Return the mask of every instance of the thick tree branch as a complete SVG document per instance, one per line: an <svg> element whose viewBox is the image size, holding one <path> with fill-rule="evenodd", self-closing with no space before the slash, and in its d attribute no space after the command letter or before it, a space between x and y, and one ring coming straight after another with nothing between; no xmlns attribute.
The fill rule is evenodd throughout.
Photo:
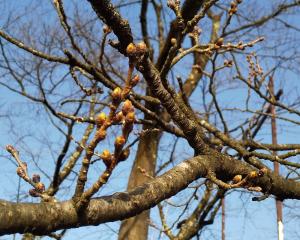
<svg viewBox="0 0 300 240"><path fill-rule="evenodd" d="M0 222L0 235L15 233L31 232L35 234L46 234L60 229L73 228L90 225L96 225L107 222L120 220L137 215L143 211L149 209L165 199L169 198L187 187L190 183L199 178L207 175L208 169L215 172L218 177L224 181L231 179L238 174L246 175L254 169L242 162L218 153L217 157L205 155L195 157L187 160L178 165L161 176L156 178L145 184L136 188L129 192L117 193L111 196L102 197L91 200L87 209L82 215L78 215L71 200L58 203L13 203L1 200L0 203L0 219L6 219ZM262 188L262 191L275 195L281 199L300 199L300 183L295 181L287 180L279 176L272 173L268 173L264 176L256 179L252 183Z"/></svg>

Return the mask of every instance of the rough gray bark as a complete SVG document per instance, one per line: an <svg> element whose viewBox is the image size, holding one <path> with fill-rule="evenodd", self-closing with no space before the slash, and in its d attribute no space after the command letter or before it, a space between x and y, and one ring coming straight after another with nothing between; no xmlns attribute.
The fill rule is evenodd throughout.
<svg viewBox="0 0 300 240"><path fill-rule="evenodd" d="M83 215L78 215L71 200L57 203L15 203L4 201L0 201L0 219L5 219L5 221L0 221L0 235L15 233L31 232L35 234L46 234L60 229L73 228L90 225L96 225L107 222L120 220L134 216L154 206L163 200L169 198L185 188L192 182L198 178L206 176L209 169L217 173L218 178L224 180L232 178L237 174L241 174L245 175L254 169L242 162L224 155L219 154L216 157L205 155L195 157L187 160L178 165L161 176L156 178L145 184L129 192L117 193L113 195L92 199ZM261 187L263 192L273 194L281 199L300 199L300 183L285 179L272 173L268 173L252 182Z"/></svg>

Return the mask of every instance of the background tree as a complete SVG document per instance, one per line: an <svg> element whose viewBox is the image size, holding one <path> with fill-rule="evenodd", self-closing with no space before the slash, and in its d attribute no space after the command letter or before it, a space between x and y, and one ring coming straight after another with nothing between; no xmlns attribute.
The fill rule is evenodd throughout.
<svg viewBox="0 0 300 240"><path fill-rule="evenodd" d="M25 107L9 109L5 126L16 142L6 147L17 167L17 174L27 182L20 190L16 204L0 201L0 217L8 220L0 224L1 234L19 233L48 234L58 239L70 228L126 219L121 225L119 239L147 239L149 225L171 239L188 239L201 233L204 227L213 223L223 197L239 189L259 192L253 200L262 200L272 195L280 199L299 199L298 165L299 144L268 144L264 125L271 115L269 106L276 105L282 134L299 125L299 97L296 78L299 55L297 44L299 30L296 25L299 1L273 1L264 6L258 1L241 2L215 1L169 1L165 3L153 1L114 2L114 7L110 1L65 2L57 0L41 4L26 2L19 6L3 1L3 8L8 13L0 33L2 56L1 61L2 75L1 86L27 99ZM129 169L130 156L136 152L126 192L118 193L114 185L125 181L122 169ZM276 161L282 165L282 178L273 173L270 163ZM30 204L18 203L23 197L28 199L28 194L42 201ZM156 222L159 217L149 218L149 209L157 205L161 223ZM274 94L270 91L268 83L272 75L278 91ZM164 213L166 206L175 210L169 215ZM28 188L28 183L33 187L28 192L22 190ZM272 154L273 150L279 151L277 157ZM64 230L54 236L55 230ZM171 201L166 199L177 194ZM26 126L27 130L19 129Z"/></svg>

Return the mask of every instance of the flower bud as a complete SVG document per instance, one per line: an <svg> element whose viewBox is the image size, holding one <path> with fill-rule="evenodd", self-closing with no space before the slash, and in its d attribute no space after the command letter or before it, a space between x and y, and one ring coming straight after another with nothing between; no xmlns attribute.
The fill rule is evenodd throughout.
<svg viewBox="0 0 300 240"><path fill-rule="evenodd" d="M147 51L147 44L146 46L145 42L142 41L140 42L136 45L137 50L139 53L143 53Z"/></svg>
<svg viewBox="0 0 300 240"><path fill-rule="evenodd" d="M97 115L96 120L96 124L99 126L103 125L107 118L106 114L103 112L101 112L101 113Z"/></svg>
<svg viewBox="0 0 300 240"><path fill-rule="evenodd" d="M45 186L42 182L38 182L37 184L36 182L35 188L37 192L41 193L45 191Z"/></svg>
<svg viewBox="0 0 300 240"><path fill-rule="evenodd" d="M236 2L232 1L231 4L231 8L236 8L237 6Z"/></svg>
<svg viewBox="0 0 300 240"><path fill-rule="evenodd" d="M104 150L100 156L107 168L109 168L111 164L112 156L110 152L108 151L110 150Z"/></svg>
<svg viewBox="0 0 300 240"><path fill-rule="evenodd" d="M125 116L130 112L134 111L133 105L132 104L130 100L126 100L123 105L122 110L123 115L125 115Z"/></svg>
<svg viewBox="0 0 300 240"><path fill-rule="evenodd" d="M114 120L115 123L119 123L123 121L124 117L123 113L121 112L123 111L120 111L115 115Z"/></svg>
<svg viewBox="0 0 300 240"><path fill-rule="evenodd" d="M130 124L134 123L135 119L135 114L133 110L132 112L130 112L126 115L125 122Z"/></svg>
<svg viewBox="0 0 300 240"><path fill-rule="evenodd" d="M18 166L16 171L18 176L22 178L23 178L27 175L26 174L23 168L19 166L19 168Z"/></svg>
<svg viewBox="0 0 300 240"><path fill-rule="evenodd" d="M258 173L258 174L260 177L264 176L267 172L268 171L267 168L263 167L265 168L260 169Z"/></svg>
<svg viewBox="0 0 300 240"><path fill-rule="evenodd" d="M30 189L29 191L29 195L33 197L39 197L39 193L34 189Z"/></svg>
<svg viewBox="0 0 300 240"><path fill-rule="evenodd" d="M258 173L255 171L251 171L248 175L250 179L252 179L258 177Z"/></svg>
<svg viewBox="0 0 300 240"><path fill-rule="evenodd" d="M238 175L234 176L234 177L232 181L234 182L232 183L237 183L241 181L242 179L242 175Z"/></svg>
<svg viewBox="0 0 300 240"><path fill-rule="evenodd" d="M222 46L224 42L224 38L218 38L216 42L216 45L220 47L221 46Z"/></svg>
<svg viewBox="0 0 300 240"><path fill-rule="evenodd" d="M117 87L113 90L113 91L111 95L114 101L115 101L119 102L122 98L122 92L121 88Z"/></svg>
<svg viewBox="0 0 300 240"><path fill-rule="evenodd" d="M126 51L127 55L131 56L137 53L137 47L132 43L131 43L127 46Z"/></svg>
<svg viewBox="0 0 300 240"><path fill-rule="evenodd" d="M176 38L171 38L171 44L174 45L178 42L177 41Z"/></svg>
<svg viewBox="0 0 300 240"><path fill-rule="evenodd" d="M38 174L33 174L32 179L33 182L36 183L40 182L40 175Z"/></svg>
<svg viewBox="0 0 300 240"><path fill-rule="evenodd" d="M7 151L12 154L17 151L15 149L12 145L7 145L6 148Z"/></svg>
<svg viewBox="0 0 300 240"><path fill-rule="evenodd" d="M132 87L136 86L140 79L139 75L135 75L131 80L130 83Z"/></svg>
<svg viewBox="0 0 300 240"><path fill-rule="evenodd" d="M122 147L125 143L125 138L122 136L118 136L115 140L115 147Z"/></svg>
<svg viewBox="0 0 300 240"><path fill-rule="evenodd" d="M123 150L120 154L118 161L125 161L128 157L130 153L130 149L128 148L127 148Z"/></svg>
<svg viewBox="0 0 300 240"><path fill-rule="evenodd" d="M110 152L108 151L110 150L105 149L100 156L102 160L110 160L111 156L112 156Z"/></svg>

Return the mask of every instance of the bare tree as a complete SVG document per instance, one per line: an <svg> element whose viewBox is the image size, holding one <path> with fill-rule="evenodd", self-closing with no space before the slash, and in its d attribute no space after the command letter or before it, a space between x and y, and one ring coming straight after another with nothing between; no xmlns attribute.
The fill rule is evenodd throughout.
<svg viewBox="0 0 300 240"><path fill-rule="evenodd" d="M8 199L0 201L0 220L0 234L24 233L24 239L34 238L34 235L47 235L60 240L68 229L120 220L124 220L119 231L119 239L147 239L149 226L170 239L189 239L200 234L205 226L213 224L224 197L237 189L246 192L254 192L253 201L261 201L271 196L281 201L300 198L297 156L300 152L300 144L294 143L270 144L258 134L265 132L264 124L272 118L279 122L283 134L299 125L299 90L292 74L298 74L299 52L297 45L299 30L295 24L300 5L300 1L273 1L264 6L258 1L249 2L205 0L167 1L167 4L155 1L140 1L118 2L90 0L83 3L55 1L38 5L21 6L19 15L15 14L16 6L12 5L0 32L1 40L1 86L25 98L28 106L33 103L43 129L51 129L56 132L54 142L47 133L43 138L33 125L30 135L47 147L47 155L34 153L34 148L18 129L18 122L11 121L10 133L19 139L15 144L5 146L17 168L17 175L32 187L27 193L20 190L27 201L12 202ZM123 163L129 169L128 163L136 150L126 192L117 192L110 186L119 181L115 174ZM150 208L157 206L160 223L155 219L150 219ZM282 167L280 176L270 167L274 161ZM275 94L269 87L269 78L275 79ZM113 195L102 195L99 190L106 188ZM166 207L174 209L174 214L166 215ZM40 200L31 202L27 199L29 195ZM24 162L27 154L31 160ZM38 15L40 22L34 21Z"/></svg>

